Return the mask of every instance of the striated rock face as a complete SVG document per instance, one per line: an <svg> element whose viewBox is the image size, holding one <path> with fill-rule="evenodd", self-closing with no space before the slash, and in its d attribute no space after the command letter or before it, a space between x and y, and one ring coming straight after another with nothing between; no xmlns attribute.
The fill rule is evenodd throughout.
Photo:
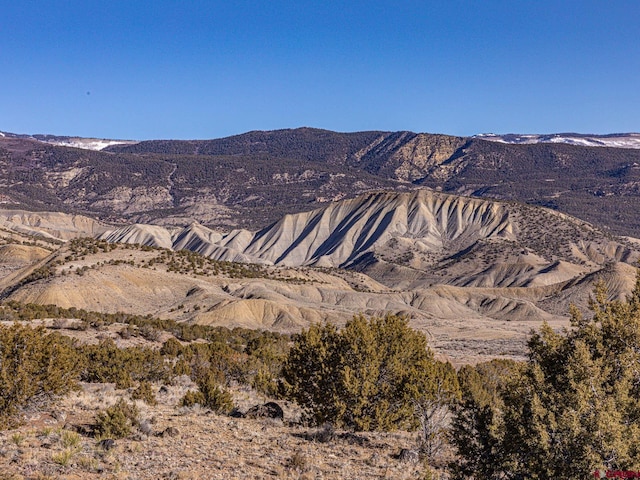
<svg viewBox="0 0 640 480"><path fill-rule="evenodd" d="M171 234L166 228L158 226L141 224L134 224L112 231L105 231L99 238L115 243L123 243L138 244L148 246L153 246L163 248L173 248L174 244Z"/></svg>
<svg viewBox="0 0 640 480"><path fill-rule="evenodd" d="M372 143L356 154L359 164L364 166L367 171L383 174L388 177L408 182L414 182L427 176L434 167L439 166L451 158L457 150L465 144L465 138L442 135L418 134L410 132L399 132L380 137L378 141Z"/></svg>
<svg viewBox="0 0 640 480"><path fill-rule="evenodd" d="M236 230L224 235L194 223L171 236L164 228L141 225L129 226L107 232L100 237L108 240L166 247L171 237L173 249L188 249L216 259L263 262L271 264L293 266L310 265L332 267L343 267L351 265L367 253L374 252L395 238L409 239L421 251L442 253L461 250L480 239L492 239L515 240L517 228L511 219L506 204L441 194L426 190L409 193L380 192L334 203L325 208L303 213L286 215L273 225L255 233L244 230Z"/></svg>
<svg viewBox="0 0 640 480"><path fill-rule="evenodd" d="M464 248L477 239L497 237L507 239L514 239L514 228L503 205L485 201L438 194L424 190L405 194L381 193L362 196L355 199L336 203L324 209L295 215L288 215L269 228L257 233L250 244L244 248L244 253L277 264L290 265L349 266L366 253L374 251L392 239L398 237L411 239L424 250L434 252L443 252L455 245Z"/></svg>
<svg viewBox="0 0 640 480"><path fill-rule="evenodd" d="M623 240L611 240L587 223L546 209L444 194L425 189L406 193L378 192L334 203L324 208L302 213L286 215L279 221L261 231L234 230L224 235L196 223L172 233L158 226L135 225L107 232L101 237L109 240L192 250L214 259L299 267L305 266L353 268L365 271L384 284L426 282L429 275L436 275L435 281L464 286L520 286L543 285L563 281L610 261L632 262L639 257L634 245Z"/></svg>
<svg viewBox="0 0 640 480"><path fill-rule="evenodd" d="M144 212L155 209L164 209L173 207L173 200L169 188L158 186L147 187L141 186L135 188L131 188L126 186L118 186L105 194L98 200L90 203L92 208L98 210L109 210L120 213L129 214Z"/></svg>

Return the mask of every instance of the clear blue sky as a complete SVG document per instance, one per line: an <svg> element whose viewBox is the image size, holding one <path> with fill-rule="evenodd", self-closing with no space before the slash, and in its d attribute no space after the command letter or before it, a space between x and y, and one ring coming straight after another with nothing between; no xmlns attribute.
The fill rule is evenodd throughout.
<svg viewBox="0 0 640 480"><path fill-rule="evenodd" d="M380 1L240 1L0 0L0 131L140 139L165 138L215 138L249 131L309 126L339 131L398 130L466 135L487 132L549 133L554 132L608 133L640 131L640 0Z"/></svg>

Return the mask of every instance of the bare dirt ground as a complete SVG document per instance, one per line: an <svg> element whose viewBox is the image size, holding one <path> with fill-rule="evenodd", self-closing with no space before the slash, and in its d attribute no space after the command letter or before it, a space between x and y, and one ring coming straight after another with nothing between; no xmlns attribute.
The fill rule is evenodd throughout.
<svg viewBox="0 0 640 480"><path fill-rule="evenodd" d="M115 390L112 384L84 384L82 389L56 402L45 409L28 413L21 427L0 432L0 479L123 479L264 479L273 478L296 479L398 479L421 478L423 467L417 460L397 458L402 449L416 448L416 435L407 432L385 433L354 433L307 427L298 423L299 412L290 403L281 403L285 412L284 420L236 418L214 414L197 406L185 408L178 405L183 393L194 386L185 378L177 384L161 387L156 384L158 405L151 407L137 400L142 426L129 438L117 440L110 450L100 444L100 439L89 434L97 412L113 404L120 398L130 399L130 391ZM245 411L254 404L264 402L248 389L234 389L234 399L240 410Z"/></svg>

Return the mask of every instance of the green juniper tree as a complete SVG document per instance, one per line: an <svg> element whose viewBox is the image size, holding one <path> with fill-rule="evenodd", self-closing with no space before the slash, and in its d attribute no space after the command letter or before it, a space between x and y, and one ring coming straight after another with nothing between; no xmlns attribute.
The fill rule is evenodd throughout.
<svg viewBox="0 0 640 480"><path fill-rule="evenodd" d="M367 320L362 316L354 317L340 332L333 324L314 325L294 338L294 342L283 368L283 377L290 397L298 402L305 410L309 419L317 424L331 422L338 426L360 430L388 430L419 427L421 421L417 407L430 408L425 399L437 394L449 400L456 395L458 387L454 368L444 368L434 359L423 334L409 328L407 319L393 315Z"/></svg>
<svg viewBox="0 0 640 480"><path fill-rule="evenodd" d="M456 478L479 478L493 480L504 478L503 425L502 413L504 406L500 393L509 379L518 374L521 364L510 360L494 360L474 366L466 365L459 370L458 375L461 391L461 400L453 407L454 415L449 433L451 442L460 454L450 467Z"/></svg>
<svg viewBox="0 0 640 480"><path fill-rule="evenodd" d="M515 375L506 376L493 403L484 405L466 394L455 419L453 441L461 458L451 470L475 478L540 479L563 478L586 478L597 469L614 470L638 470L640 466L640 344L640 275L632 296L626 301L610 301L603 286L599 284L589 305L593 315L587 319L575 308L571 309L571 329L557 334L546 324L528 340L529 359Z"/></svg>
<svg viewBox="0 0 640 480"><path fill-rule="evenodd" d="M15 324L11 326L0 326L0 428L13 423L15 414L28 405L58 395L64 394L76 387L80 369L80 359L70 338L53 333L47 333L43 327L35 328Z"/></svg>

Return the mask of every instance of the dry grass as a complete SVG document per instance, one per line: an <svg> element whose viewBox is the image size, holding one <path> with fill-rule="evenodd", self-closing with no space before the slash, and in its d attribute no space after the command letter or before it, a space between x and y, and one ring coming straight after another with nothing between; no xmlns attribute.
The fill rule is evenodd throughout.
<svg viewBox="0 0 640 480"><path fill-rule="evenodd" d="M159 405L152 407L138 401L141 422L146 426L127 439L116 440L113 449L106 449L89 432L97 412L123 398L130 400L130 391L116 390L110 384L84 384L82 390L62 399L46 411L33 412L19 429L0 432L0 478L31 479L47 478L64 479L239 479L281 478L288 479L398 479L421 478L423 465L404 463L395 458L402 448L415 448L417 438L411 433L353 433L336 431L327 436L322 433L327 429L306 427L297 423L299 412L290 404L284 401L285 420L231 418L214 414L202 408L180 408L177 403L185 391L192 386L185 378L157 394ZM266 400L250 389L234 389L234 397L241 411Z"/></svg>

